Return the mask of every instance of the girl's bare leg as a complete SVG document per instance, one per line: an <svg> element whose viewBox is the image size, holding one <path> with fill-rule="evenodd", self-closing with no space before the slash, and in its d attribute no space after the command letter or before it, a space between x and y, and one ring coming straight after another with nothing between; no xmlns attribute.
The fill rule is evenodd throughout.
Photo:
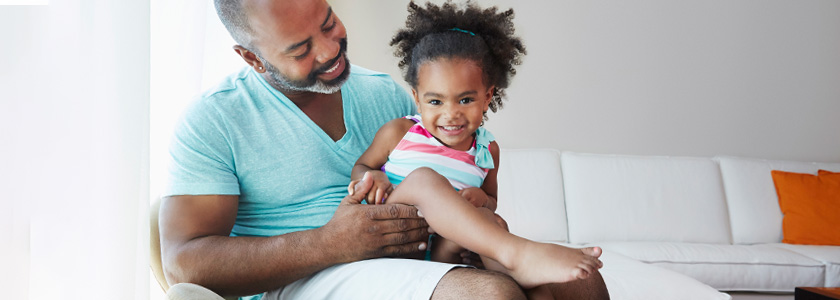
<svg viewBox="0 0 840 300"><path fill-rule="evenodd" d="M507 223L498 215L486 208L482 208L478 210L484 217L488 222L492 222L496 224L505 231L509 233L509 229ZM486 269L492 270L508 274L512 273L506 267L497 261L487 256L481 255L482 261Z"/></svg>
<svg viewBox="0 0 840 300"><path fill-rule="evenodd" d="M446 179L431 169L421 168L412 172L388 197L388 202L414 205L437 233L472 251L496 261L504 268L504 272L511 276L525 289L548 283L569 281L586 278L601 266L599 248L574 249L552 244L538 243L511 234L501 227L493 220L467 202L454 190Z"/></svg>
<svg viewBox="0 0 840 300"><path fill-rule="evenodd" d="M433 261L457 264L463 263L463 259L461 255L466 249L458 244L439 235L436 235L432 241L431 258ZM494 222L506 231L509 232L509 228L505 220L487 208L477 208L487 220ZM486 256L482 256L481 259L484 264L484 268L505 273L509 273L502 265Z"/></svg>

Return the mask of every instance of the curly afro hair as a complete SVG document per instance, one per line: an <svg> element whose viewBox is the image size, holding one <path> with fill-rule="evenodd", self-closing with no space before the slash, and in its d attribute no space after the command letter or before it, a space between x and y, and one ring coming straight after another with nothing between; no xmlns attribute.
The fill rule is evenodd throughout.
<svg viewBox="0 0 840 300"><path fill-rule="evenodd" d="M499 13L496 7L482 9L469 0L460 7L454 4L450 0L440 6L428 2L423 8L412 1L408 7L409 14L405 28L399 30L389 44L395 47L395 55L400 59L399 66L403 73L404 79L415 89L417 85L417 75L419 66L426 62L442 58L460 58L478 62L483 70L485 84L496 86L489 107L495 113L502 105L502 100L511 78L516 73L515 66L521 65L521 57L527 52L520 39L514 35L514 13L512 9Z"/></svg>

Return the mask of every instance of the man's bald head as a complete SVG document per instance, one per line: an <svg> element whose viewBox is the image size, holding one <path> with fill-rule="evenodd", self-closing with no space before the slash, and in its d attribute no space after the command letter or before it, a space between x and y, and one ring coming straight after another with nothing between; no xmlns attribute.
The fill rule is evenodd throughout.
<svg viewBox="0 0 840 300"><path fill-rule="evenodd" d="M255 53L259 53L252 43L254 32L250 25L248 13L244 6L244 0L214 0L215 7L218 15L223 24L231 35L235 42L249 50Z"/></svg>
<svg viewBox="0 0 840 300"><path fill-rule="evenodd" d="M285 92L308 92L324 94L336 93L350 74L349 61L346 56L346 29L325 0L214 0L218 15L230 34L239 45L234 46L234 50L257 72L261 74L276 89Z"/></svg>

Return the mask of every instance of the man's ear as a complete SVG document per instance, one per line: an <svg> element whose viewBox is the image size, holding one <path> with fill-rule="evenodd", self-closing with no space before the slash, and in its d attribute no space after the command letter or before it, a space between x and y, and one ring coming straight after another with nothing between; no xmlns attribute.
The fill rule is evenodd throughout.
<svg viewBox="0 0 840 300"><path fill-rule="evenodd" d="M233 48L236 53L241 57L242 57L244 61L256 71L259 73L262 73L266 71L265 67L262 62L257 56L256 54L247 49L240 45L235 45Z"/></svg>

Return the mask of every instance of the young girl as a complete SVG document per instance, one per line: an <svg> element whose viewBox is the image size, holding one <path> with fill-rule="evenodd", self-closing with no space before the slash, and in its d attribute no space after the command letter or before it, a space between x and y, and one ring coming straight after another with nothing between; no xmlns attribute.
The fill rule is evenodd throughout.
<svg viewBox="0 0 840 300"><path fill-rule="evenodd" d="M501 106L505 90L525 50L519 39L513 36L512 9L498 14L495 7L483 10L469 2L461 9L448 2L439 7L431 4L423 8L411 2L409 6L409 15L405 29L400 30L392 40L406 80L410 85L419 114L390 121L379 130L369 148L358 160L352 171L352 181L348 189L351 194L359 180L373 180L373 185L365 200L371 204L388 202L414 205L436 233L452 242L434 243L433 261L459 262L460 245L480 255L486 267L510 275L524 288L585 278L601 267L599 248L574 249L552 244L538 243L510 234L500 223L495 215L497 184L496 179L499 163L499 147L490 133L482 127L488 109L495 111Z"/></svg>

